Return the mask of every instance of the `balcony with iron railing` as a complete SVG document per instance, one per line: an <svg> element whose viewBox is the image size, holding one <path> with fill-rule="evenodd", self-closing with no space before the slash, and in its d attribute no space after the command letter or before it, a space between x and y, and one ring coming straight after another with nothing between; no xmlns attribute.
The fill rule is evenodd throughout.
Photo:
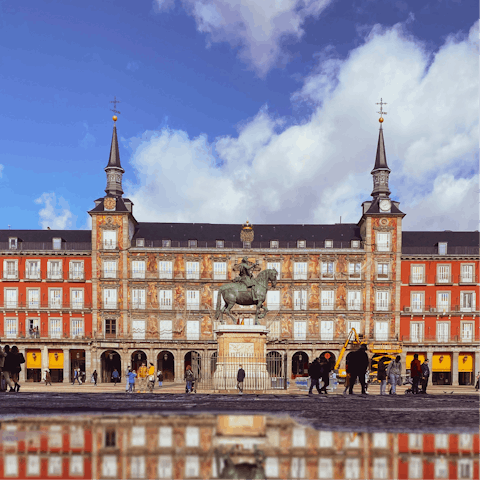
<svg viewBox="0 0 480 480"><path fill-rule="evenodd" d="M226 249L267 249L271 250L286 249L304 250L309 249L336 250L335 249L364 250L364 243L360 242L360 247L352 247L351 241L333 241L331 247L325 247L325 241L309 241L307 240L304 247L300 246L297 241L279 241L278 246L272 247L271 241L251 241L248 247L241 241L224 241L220 247L216 240L210 241L197 241L195 245L191 245L188 240L182 241L171 240L168 244L163 240L149 240L145 239L144 243L144 247L133 247L138 249L145 248L160 248L165 249L187 248L191 249L196 248L215 248L219 250Z"/></svg>
<svg viewBox="0 0 480 480"><path fill-rule="evenodd" d="M453 277L452 275L448 273L449 274L437 274L435 278L435 283L438 285L452 285L453 283Z"/></svg>
<svg viewBox="0 0 480 480"><path fill-rule="evenodd" d="M0 242L0 251L36 251L40 250L55 251L91 251L92 247L91 242L62 242L54 247L53 242L17 242L16 248L10 248L9 242Z"/></svg>
<svg viewBox="0 0 480 480"><path fill-rule="evenodd" d="M476 275L459 275L458 278L458 284L461 285L468 285L477 284L478 282L478 276Z"/></svg>
<svg viewBox="0 0 480 480"><path fill-rule="evenodd" d="M19 280L19 273L18 269L8 269L3 271L3 280Z"/></svg>
<svg viewBox="0 0 480 480"><path fill-rule="evenodd" d="M423 274L419 274L415 275L410 275L409 278L409 284L412 285L425 285L428 283L428 279L427 275Z"/></svg>
<svg viewBox="0 0 480 480"><path fill-rule="evenodd" d="M25 279L29 280L30 281L38 281L42 280L42 277L41 272L38 268L38 270L26 270L25 273Z"/></svg>
<svg viewBox="0 0 480 480"><path fill-rule="evenodd" d="M454 335L446 334L430 335L432 334L424 335L419 334L417 335L401 335L401 341L405 343L441 343L454 344L463 343L467 344L480 341L480 335Z"/></svg>
<svg viewBox="0 0 480 480"><path fill-rule="evenodd" d="M83 270L76 270L72 271L69 271L69 280L76 281L81 281L85 280L85 275Z"/></svg>
<svg viewBox="0 0 480 480"><path fill-rule="evenodd" d="M136 279L145 279L145 270L143 269L132 269L131 274L131 278Z"/></svg>
<svg viewBox="0 0 480 480"><path fill-rule="evenodd" d="M421 303L413 303L409 306L404 306L401 313L408 314L414 314L418 313L423 314L432 314L436 315L455 314L470 313L474 313L478 310L475 304L470 306L455 304L449 304L425 305Z"/></svg>
<svg viewBox="0 0 480 480"><path fill-rule="evenodd" d="M20 309L31 310L88 310L92 308L91 302L71 301L66 300L60 301L56 300L42 301L25 301L5 300L4 302L0 302L0 309L9 310L16 310Z"/></svg>
<svg viewBox="0 0 480 480"><path fill-rule="evenodd" d="M440 257L446 257L454 255L479 255L480 253L479 247L465 246L448 246L446 255L439 255L437 246L417 247L402 246L402 255L437 255Z"/></svg>

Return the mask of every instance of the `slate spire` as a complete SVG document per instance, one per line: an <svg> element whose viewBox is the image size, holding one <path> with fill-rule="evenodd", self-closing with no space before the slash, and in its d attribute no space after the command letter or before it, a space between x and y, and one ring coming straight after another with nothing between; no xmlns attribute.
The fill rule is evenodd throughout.
<svg viewBox="0 0 480 480"><path fill-rule="evenodd" d="M384 141L382 125L384 120L383 117L386 113L381 109L385 103L381 99L380 106L381 104L380 113L381 117L379 119L380 127L375 161L374 168L371 172L373 179L374 188L371 194L374 198L380 197L381 198L388 198L391 192L389 190L388 183L390 170L387 164Z"/></svg>
<svg viewBox="0 0 480 480"><path fill-rule="evenodd" d="M107 177L107 185L105 191L108 196L120 197L124 194L122 187L122 177L125 171L121 166L119 152L117 135L116 124L117 116L113 117L114 122L111 146L109 160L105 170Z"/></svg>

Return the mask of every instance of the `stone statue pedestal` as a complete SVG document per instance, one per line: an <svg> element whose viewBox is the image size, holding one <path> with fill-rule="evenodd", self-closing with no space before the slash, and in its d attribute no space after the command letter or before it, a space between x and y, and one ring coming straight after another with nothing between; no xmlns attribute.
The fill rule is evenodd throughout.
<svg viewBox="0 0 480 480"><path fill-rule="evenodd" d="M216 368L213 379L215 391L237 391L237 374L241 364L246 373L243 386L245 391L254 392L262 392L269 388L268 382L271 381L267 371L266 356L266 344L268 331L266 327L262 325L249 326L245 325L221 325L215 330L218 344L218 354Z"/></svg>

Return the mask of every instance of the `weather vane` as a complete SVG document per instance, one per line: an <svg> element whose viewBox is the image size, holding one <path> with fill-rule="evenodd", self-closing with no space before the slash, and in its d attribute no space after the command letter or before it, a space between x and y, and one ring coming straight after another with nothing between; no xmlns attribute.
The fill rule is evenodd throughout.
<svg viewBox="0 0 480 480"><path fill-rule="evenodd" d="M116 96L114 96L114 100L109 102L114 104L114 109L109 109L116 114L120 114L121 112L117 110L116 111L117 103L122 103L116 99ZM117 115L115 115L112 117L115 122L117 119Z"/></svg>
<svg viewBox="0 0 480 480"><path fill-rule="evenodd" d="M379 122L382 124L384 120L383 117L383 115L385 115L388 113L383 111L383 105L385 105L388 103L384 102L383 101L382 97L381 100L379 103L375 103L378 105L382 105L380 107L380 111L376 113L378 113L381 115L379 119Z"/></svg>

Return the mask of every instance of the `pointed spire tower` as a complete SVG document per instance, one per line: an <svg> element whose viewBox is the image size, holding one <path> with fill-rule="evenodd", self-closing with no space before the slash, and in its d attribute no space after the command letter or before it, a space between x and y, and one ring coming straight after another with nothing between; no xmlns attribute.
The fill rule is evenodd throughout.
<svg viewBox="0 0 480 480"><path fill-rule="evenodd" d="M375 163L374 168L371 172L373 179L374 188L371 194L374 198L388 198L391 192L390 192L388 184L390 170L387 164L384 141L382 125L384 120L383 117L387 112L383 112L382 106L387 104L381 100L380 105L381 105L379 114L381 115L379 119L380 125L378 142Z"/></svg>
<svg viewBox="0 0 480 480"><path fill-rule="evenodd" d="M105 170L107 177L107 185L105 191L107 196L120 197L123 195L122 182L122 177L125 172L121 165L120 161L118 143L116 125L117 115L112 116L114 122L111 146L109 160Z"/></svg>

